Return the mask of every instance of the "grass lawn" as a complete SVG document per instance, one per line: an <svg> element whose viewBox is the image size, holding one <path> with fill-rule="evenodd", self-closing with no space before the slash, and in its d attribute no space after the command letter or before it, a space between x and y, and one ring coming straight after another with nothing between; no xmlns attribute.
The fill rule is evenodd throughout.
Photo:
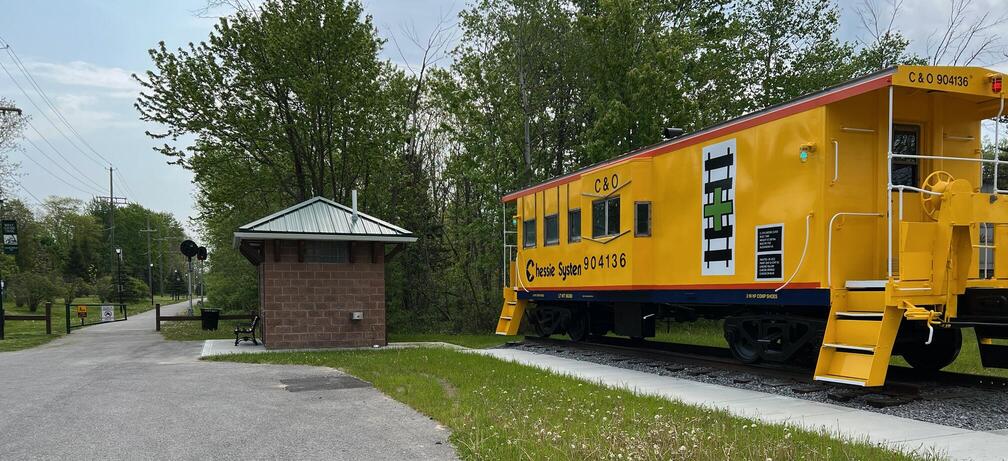
<svg viewBox="0 0 1008 461"><path fill-rule="evenodd" d="M65 334L66 328L65 304L60 300L52 306L52 335L45 335L45 322L41 320L35 321L6 321L5 326L5 339L0 341L0 352L20 350L37 346L48 342ZM148 298L127 305L127 314L131 316L152 309ZM44 314L44 306L39 306L38 311L33 313L25 309L18 309L11 303L5 302L5 310L8 315L25 314L39 315ZM94 322L99 320L101 311L100 307L90 305L86 322ZM100 302L96 297L76 298L73 303L89 304ZM156 297L154 302L163 304L172 302L169 297ZM79 325L79 321L71 305L71 321ZM117 310L116 315L118 319L122 314Z"/></svg>
<svg viewBox="0 0 1008 461"><path fill-rule="evenodd" d="M816 459L920 459L859 442L843 441L824 434L808 432L779 425L764 424L655 397L642 396L479 355L436 348L419 348L398 350L243 354L215 357L210 360L256 363L303 364L338 368L374 384L377 389L452 428L451 440L462 459L545 459L582 460L586 459L703 460L745 459L765 460Z"/></svg>
<svg viewBox="0 0 1008 461"><path fill-rule="evenodd" d="M234 339L234 329L237 324L248 324L250 320L219 320L218 330L208 331L202 330L200 321L173 321L161 323L161 333L165 339L179 341L190 341L216 339ZM196 315L199 315L199 310L196 308ZM257 331L257 338L259 334Z"/></svg>

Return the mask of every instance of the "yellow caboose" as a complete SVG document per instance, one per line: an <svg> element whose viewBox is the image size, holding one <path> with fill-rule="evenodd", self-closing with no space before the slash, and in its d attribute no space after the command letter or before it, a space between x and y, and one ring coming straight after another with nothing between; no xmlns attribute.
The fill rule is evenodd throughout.
<svg viewBox="0 0 1008 461"><path fill-rule="evenodd" d="M1001 73L974 67L900 66L642 149L507 195L501 201L514 208L516 241L510 246L505 231L506 281L498 334L515 334L524 312L538 335L566 333L576 340L609 333L638 338L654 336L656 318L690 320L699 316L725 319L725 337L734 356L743 362L797 360L804 356L817 360L814 379L866 386L883 385L891 354L902 355L913 367L935 371L954 361L962 344L961 327L976 328L984 367L1008 367L1007 347L994 342L1008 335L1008 194L997 188L998 160L982 156L981 121L1005 115ZM995 121L991 135L996 142L1001 134ZM983 182L985 168L992 180Z"/></svg>

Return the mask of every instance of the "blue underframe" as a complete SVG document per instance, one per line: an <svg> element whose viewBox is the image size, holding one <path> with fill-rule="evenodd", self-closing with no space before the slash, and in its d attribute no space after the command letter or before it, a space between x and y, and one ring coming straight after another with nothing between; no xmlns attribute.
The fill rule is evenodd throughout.
<svg viewBox="0 0 1008 461"><path fill-rule="evenodd" d="M528 291L518 290L518 298L531 301L573 301L661 303L706 305L759 305L790 306L815 306L830 307L830 291L827 287L819 289L786 289L776 292L771 289L675 290L614 290Z"/></svg>

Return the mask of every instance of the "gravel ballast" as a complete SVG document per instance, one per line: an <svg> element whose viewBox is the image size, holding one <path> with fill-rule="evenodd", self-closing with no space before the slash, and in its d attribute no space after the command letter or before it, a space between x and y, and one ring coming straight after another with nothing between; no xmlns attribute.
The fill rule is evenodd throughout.
<svg viewBox="0 0 1008 461"><path fill-rule="evenodd" d="M575 343L568 346L543 345L532 343L519 343L507 347L544 354L666 376L822 402L960 428L984 431L1008 429L1008 389L955 386L926 382L918 382L914 392L864 388L784 378L768 377L765 370L751 372L718 370L716 365L699 365L671 357L660 359L640 359L629 352L579 349Z"/></svg>

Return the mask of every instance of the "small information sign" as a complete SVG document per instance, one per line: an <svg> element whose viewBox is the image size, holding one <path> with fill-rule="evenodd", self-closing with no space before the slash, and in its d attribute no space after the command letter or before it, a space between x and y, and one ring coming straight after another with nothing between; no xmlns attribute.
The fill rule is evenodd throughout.
<svg viewBox="0 0 1008 461"><path fill-rule="evenodd" d="M17 254L18 249L17 226L16 220L2 220L2 226L3 244L3 250L4 254Z"/></svg>
<svg viewBox="0 0 1008 461"><path fill-rule="evenodd" d="M772 224L770 225L756 226L755 259L755 280L783 280L783 240L784 224Z"/></svg>
<svg viewBox="0 0 1008 461"><path fill-rule="evenodd" d="M83 319L87 317L88 311L87 306L80 305L76 307L76 312L78 317L82 319Z"/></svg>
<svg viewBox="0 0 1008 461"><path fill-rule="evenodd" d="M104 322L109 322L114 321L114 309L112 305L101 305L102 312L101 321Z"/></svg>

